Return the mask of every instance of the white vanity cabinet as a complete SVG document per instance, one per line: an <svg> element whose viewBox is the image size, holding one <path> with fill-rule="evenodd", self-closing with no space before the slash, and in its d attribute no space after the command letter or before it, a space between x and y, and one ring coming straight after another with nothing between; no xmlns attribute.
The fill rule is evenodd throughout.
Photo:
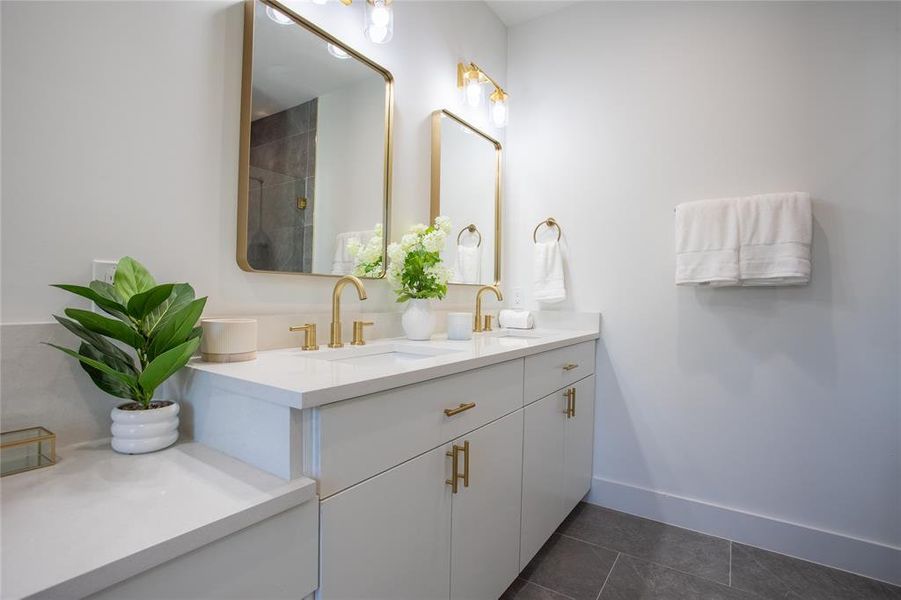
<svg viewBox="0 0 901 600"><path fill-rule="evenodd" d="M595 383L593 374L524 407L525 423L523 457L522 523L520 567L524 568L565 518L590 489L592 473Z"/></svg>
<svg viewBox="0 0 901 600"><path fill-rule="evenodd" d="M304 411L305 471L320 481L320 600L374 599L463 600L498 598L590 487L594 401L594 340L461 373Z"/></svg>
<svg viewBox="0 0 901 600"><path fill-rule="evenodd" d="M517 411L456 440L455 444L469 443L469 487L459 486L452 499L451 572L450 599L498 598L519 573L519 555L523 422L523 410Z"/></svg>
<svg viewBox="0 0 901 600"><path fill-rule="evenodd" d="M522 410L517 411L322 501L321 506L321 575L319 597L323 599L375 598L420 600L456 598L465 599L498 597L518 574L522 454ZM457 454L457 492L451 487L453 453Z"/></svg>

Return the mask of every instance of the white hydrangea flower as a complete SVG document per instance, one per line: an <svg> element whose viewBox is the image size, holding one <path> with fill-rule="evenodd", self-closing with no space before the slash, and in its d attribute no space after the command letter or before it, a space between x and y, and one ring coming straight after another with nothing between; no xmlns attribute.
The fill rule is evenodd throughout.
<svg viewBox="0 0 901 600"><path fill-rule="evenodd" d="M425 224L420 223L411 227L410 231L414 234L418 234L417 235L425 233L428 228Z"/></svg>
<svg viewBox="0 0 901 600"><path fill-rule="evenodd" d="M452 227L450 218L445 216L437 216L435 219L435 227L446 234L448 234Z"/></svg>
<svg viewBox="0 0 901 600"><path fill-rule="evenodd" d="M401 241L401 245L405 251L409 251L411 249L419 243L419 236L413 233L409 233L402 236Z"/></svg>
<svg viewBox="0 0 901 600"><path fill-rule="evenodd" d="M439 252L443 250L446 240L446 236L441 231L434 231L423 236L422 243L427 252Z"/></svg>

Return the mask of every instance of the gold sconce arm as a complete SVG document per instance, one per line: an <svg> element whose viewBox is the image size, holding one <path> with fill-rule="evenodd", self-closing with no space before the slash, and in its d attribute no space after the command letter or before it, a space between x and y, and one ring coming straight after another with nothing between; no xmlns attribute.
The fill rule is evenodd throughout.
<svg viewBox="0 0 901 600"><path fill-rule="evenodd" d="M471 62L467 65L461 62L457 66L457 88L463 88L467 79L478 78L480 83L490 83L495 87L495 91L492 96L496 95L504 100L509 96L498 82L494 78L489 75L477 65Z"/></svg>

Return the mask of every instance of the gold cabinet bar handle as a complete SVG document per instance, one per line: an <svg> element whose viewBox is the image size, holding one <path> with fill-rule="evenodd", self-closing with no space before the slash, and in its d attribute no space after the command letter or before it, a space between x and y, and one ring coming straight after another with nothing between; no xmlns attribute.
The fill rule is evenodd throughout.
<svg viewBox="0 0 901 600"><path fill-rule="evenodd" d="M447 456L451 457L452 461L452 471L451 478L445 482L452 487L452 493L454 494L458 493L458 465L459 467L458 458L458 451L460 447L456 445L453 445L452 450L446 453Z"/></svg>
<svg viewBox="0 0 901 600"><path fill-rule="evenodd" d="M568 363L562 366L564 371L569 371L579 367L579 365L575 363Z"/></svg>
<svg viewBox="0 0 901 600"><path fill-rule="evenodd" d="M454 408L444 409L445 416L453 416L459 414L468 410L476 407L476 402L470 402L468 403L461 403L458 407Z"/></svg>
<svg viewBox="0 0 901 600"><path fill-rule="evenodd" d="M572 388L567 388L564 393L564 396L566 400L566 407L564 413L568 417L566 418L571 418L572 408Z"/></svg>
<svg viewBox="0 0 901 600"><path fill-rule="evenodd" d="M575 418L576 414L576 404L577 392L576 388L572 388L571 399L571 417Z"/></svg>
<svg viewBox="0 0 901 600"><path fill-rule="evenodd" d="M469 475L470 471L469 467L470 459L469 451L470 445L468 441L464 441L463 449L464 458L464 462L463 481L464 487L469 488Z"/></svg>

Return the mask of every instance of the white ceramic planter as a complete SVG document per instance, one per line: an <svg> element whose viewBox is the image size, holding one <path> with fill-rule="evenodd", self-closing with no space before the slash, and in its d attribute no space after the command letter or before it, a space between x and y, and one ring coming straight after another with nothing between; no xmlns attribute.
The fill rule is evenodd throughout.
<svg viewBox="0 0 901 600"><path fill-rule="evenodd" d="M436 325L436 318L431 308L430 300L424 299L412 299L407 301L407 306L402 316L402 326L407 338L411 340L429 340L435 329Z"/></svg>
<svg viewBox="0 0 901 600"><path fill-rule="evenodd" d="M152 452L163 449L175 443L178 437L179 415L180 406L174 402L166 406L145 410L123 410L117 407L111 411L112 424L111 429L113 450L125 454L138 454Z"/></svg>

